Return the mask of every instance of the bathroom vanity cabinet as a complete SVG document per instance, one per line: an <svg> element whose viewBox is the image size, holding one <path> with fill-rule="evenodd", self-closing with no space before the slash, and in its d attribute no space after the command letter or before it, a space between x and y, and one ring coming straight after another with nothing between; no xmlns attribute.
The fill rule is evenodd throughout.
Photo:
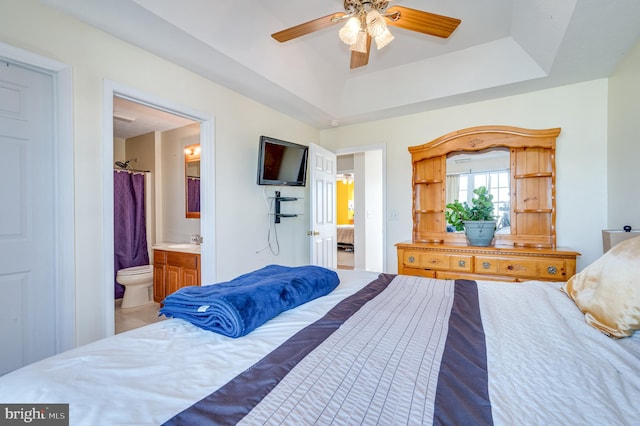
<svg viewBox="0 0 640 426"><path fill-rule="evenodd" d="M168 295L185 286L201 285L200 254L194 253L164 250L154 249L154 301L161 302Z"/></svg>

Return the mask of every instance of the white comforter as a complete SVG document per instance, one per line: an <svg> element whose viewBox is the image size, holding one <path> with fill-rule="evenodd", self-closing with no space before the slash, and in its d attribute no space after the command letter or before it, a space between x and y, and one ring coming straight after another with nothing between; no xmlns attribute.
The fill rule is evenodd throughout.
<svg viewBox="0 0 640 426"><path fill-rule="evenodd" d="M560 283L527 282L515 285L510 284L478 281L480 304L487 345L490 396L495 424L512 425L518 424L541 425L640 425L640 333L635 333L632 337L620 340L613 340L586 324L583 315L569 298L560 291Z"/></svg>
<svg viewBox="0 0 640 426"><path fill-rule="evenodd" d="M216 389L260 359L304 326L320 318L339 301L358 290L376 277L375 273L340 270L341 285L329 295L282 314L245 337L233 339L199 329L181 320L167 320L83 346L34 364L0 378L0 403L70 403L70 424L112 425L121 424L151 425L160 424ZM490 396L495 424L630 424L640 418L640 338L638 334L623 340L611 340L587 325L575 305L561 292L557 284L532 282L520 284L479 282L480 304L487 342Z"/></svg>

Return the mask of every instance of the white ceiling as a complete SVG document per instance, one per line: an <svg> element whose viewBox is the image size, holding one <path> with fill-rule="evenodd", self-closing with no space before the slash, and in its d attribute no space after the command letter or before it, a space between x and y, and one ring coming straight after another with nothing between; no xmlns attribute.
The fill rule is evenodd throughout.
<svg viewBox="0 0 640 426"><path fill-rule="evenodd" d="M42 0L48 4L236 91L319 128L329 128L333 122L341 125L389 117L607 77L623 57L640 39L640 0L391 0L393 4L458 18L463 22L448 40L390 27L396 39L379 52L374 47L367 67L349 70L349 49L338 38L339 24L285 43L277 43L270 34L298 24L344 10L340 0L180 0Z"/></svg>
<svg viewBox="0 0 640 426"><path fill-rule="evenodd" d="M195 123L193 120L169 113L118 97L114 97L113 104L113 129L114 137L119 138L126 139L155 131L163 132Z"/></svg>

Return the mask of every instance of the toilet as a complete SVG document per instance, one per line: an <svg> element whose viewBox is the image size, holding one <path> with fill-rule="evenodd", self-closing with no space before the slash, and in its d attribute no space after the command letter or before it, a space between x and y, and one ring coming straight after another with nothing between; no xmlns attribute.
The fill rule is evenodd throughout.
<svg viewBox="0 0 640 426"><path fill-rule="evenodd" d="M151 288L153 284L153 265L142 265L118 270L116 277L116 281L125 287L125 291L123 296L121 308L131 308L147 304L152 302L151 292Z"/></svg>

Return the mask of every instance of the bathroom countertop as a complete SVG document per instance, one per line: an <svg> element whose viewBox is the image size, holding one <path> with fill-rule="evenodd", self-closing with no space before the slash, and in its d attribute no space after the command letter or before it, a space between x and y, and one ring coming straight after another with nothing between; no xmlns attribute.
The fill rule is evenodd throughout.
<svg viewBox="0 0 640 426"><path fill-rule="evenodd" d="M168 242L166 243L160 243L153 245L153 249L168 251L183 252L188 253L201 254L201 246L197 244L189 243L176 243Z"/></svg>

